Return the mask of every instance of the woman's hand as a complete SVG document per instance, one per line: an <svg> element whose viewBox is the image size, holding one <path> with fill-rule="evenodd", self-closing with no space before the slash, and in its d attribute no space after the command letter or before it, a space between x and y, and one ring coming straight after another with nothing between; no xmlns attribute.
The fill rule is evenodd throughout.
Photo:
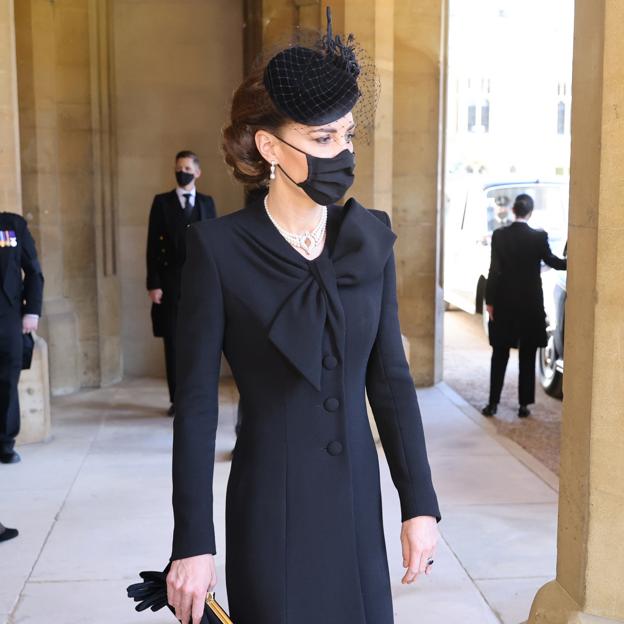
<svg viewBox="0 0 624 624"><path fill-rule="evenodd" d="M489 317L489 320L494 321L494 309L493 305L486 305L486 309L488 313Z"/></svg>
<svg viewBox="0 0 624 624"><path fill-rule="evenodd" d="M421 573L430 574L431 567L427 565L427 560L435 558L436 547L439 539L439 535L436 518L429 516L419 516L402 522L401 538L403 561L403 567L407 569L401 584L412 584Z"/></svg>
<svg viewBox="0 0 624 624"><path fill-rule="evenodd" d="M184 624L200 624L204 611L206 594L217 585L216 571L213 554L206 554L173 561L167 577L167 600L175 609L176 618Z"/></svg>

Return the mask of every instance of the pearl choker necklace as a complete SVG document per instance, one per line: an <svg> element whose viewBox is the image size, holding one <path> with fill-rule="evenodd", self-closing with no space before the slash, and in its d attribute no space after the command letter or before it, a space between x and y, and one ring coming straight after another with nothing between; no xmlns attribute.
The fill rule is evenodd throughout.
<svg viewBox="0 0 624 624"><path fill-rule="evenodd" d="M281 227L275 220L271 214L268 207L268 196L265 196L264 201L265 210L271 221L280 233L292 246L303 250L305 254L309 256L312 252L319 244L323 238L326 229L327 213L327 206L322 206L322 213L319 222L312 231L306 231L300 234L296 234L289 232Z"/></svg>

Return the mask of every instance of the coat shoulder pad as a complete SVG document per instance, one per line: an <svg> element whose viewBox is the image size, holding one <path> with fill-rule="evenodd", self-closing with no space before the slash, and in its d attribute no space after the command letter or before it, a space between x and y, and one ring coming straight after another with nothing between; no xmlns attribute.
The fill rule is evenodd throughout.
<svg viewBox="0 0 624 624"><path fill-rule="evenodd" d="M0 212L0 224L10 223L11 227L16 229L21 228L27 226L27 221L23 216L16 213L8 212Z"/></svg>
<svg viewBox="0 0 624 624"><path fill-rule="evenodd" d="M366 209L382 222L389 227L391 226L391 222L390 217L385 211L376 209Z"/></svg>
<svg viewBox="0 0 624 624"><path fill-rule="evenodd" d="M195 229L200 236L209 239L226 236L232 229L232 217L237 213L230 213L228 214L211 219L207 219L195 222L191 225L191 229Z"/></svg>

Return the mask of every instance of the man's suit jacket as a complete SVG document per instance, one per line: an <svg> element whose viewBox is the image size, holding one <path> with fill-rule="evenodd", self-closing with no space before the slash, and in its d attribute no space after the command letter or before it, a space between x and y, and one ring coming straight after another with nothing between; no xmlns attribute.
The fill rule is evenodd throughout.
<svg viewBox="0 0 624 624"><path fill-rule="evenodd" d="M563 270L567 269L567 260L559 258L551 252L547 232L531 228L526 222L517 221L509 225L494 231L491 243L491 261L486 288L486 303L494 307L494 321L490 323L490 343L494 346L516 347L520 338L541 347L546 345L546 322L541 277L541 261L554 269Z"/></svg>
<svg viewBox="0 0 624 624"><path fill-rule="evenodd" d="M163 299L161 304L153 304L151 312L154 336L172 335L175 330L178 302L180 294L181 272L186 256L185 239L187 227L193 222L217 217L213 197L196 192L194 210L189 222L186 217L175 190L154 196L150 213L147 243L147 276L146 285L148 290L163 289Z"/></svg>
<svg viewBox="0 0 624 624"><path fill-rule="evenodd" d="M0 212L0 317L6 314L15 313L20 315L29 314L41 315L44 279L37 256L35 243L28 229L26 220L21 215L5 212Z"/></svg>

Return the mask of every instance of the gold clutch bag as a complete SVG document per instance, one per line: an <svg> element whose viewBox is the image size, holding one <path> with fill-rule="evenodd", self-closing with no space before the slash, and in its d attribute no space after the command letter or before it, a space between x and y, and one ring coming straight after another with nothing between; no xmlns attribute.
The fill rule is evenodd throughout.
<svg viewBox="0 0 624 624"><path fill-rule="evenodd" d="M215 623L224 624L233 624L232 620L218 603L215 598L215 594L213 592L209 592L206 597L206 606L210 611L211 623L212 619L216 618Z"/></svg>

